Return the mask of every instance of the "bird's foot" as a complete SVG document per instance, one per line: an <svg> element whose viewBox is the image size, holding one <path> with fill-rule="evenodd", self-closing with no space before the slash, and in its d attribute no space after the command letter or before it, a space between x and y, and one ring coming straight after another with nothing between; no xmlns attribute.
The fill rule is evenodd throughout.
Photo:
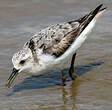
<svg viewBox="0 0 112 110"><path fill-rule="evenodd" d="M74 80L79 77L74 73L73 72L70 76L72 80Z"/></svg>

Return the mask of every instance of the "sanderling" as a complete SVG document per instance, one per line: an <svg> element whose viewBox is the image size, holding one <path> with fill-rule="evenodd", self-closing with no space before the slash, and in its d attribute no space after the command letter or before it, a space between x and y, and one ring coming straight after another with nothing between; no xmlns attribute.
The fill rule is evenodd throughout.
<svg viewBox="0 0 112 110"><path fill-rule="evenodd" d="M74 80L77 76L78 75L74 74L74 63L76 55L76 52L77 50L85 40L86 39L88 34L94 26L97 19L104 11L106 8L107 7L101 8L104 5L102 4L97 7L97 8L93 10L88 14L87 14L83 17L79 19L64 23L53 25L47 28L42 30L33 36L32 37L28 42L26 42L22 49L16 53L14 55L12 58L12 62L14 66L14 67L6 85L7 85L9 88L16 77L20 72L28 72L33 74L31 75L39 75L45 72L52 70L60 69L62 72L62 85L64 85L66 78L66 76L63 70L67 67L70 67L69 72L70 77Z"/></svg>

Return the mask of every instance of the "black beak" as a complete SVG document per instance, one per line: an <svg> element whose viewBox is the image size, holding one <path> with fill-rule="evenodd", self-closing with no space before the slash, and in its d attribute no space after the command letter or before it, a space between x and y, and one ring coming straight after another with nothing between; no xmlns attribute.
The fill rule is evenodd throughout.
<svg viewBox="0 0 112 110"><path fill-rule="evenodd" d="M13 67L12 72L9 78L8 77L8 81L6 85L9 89L11 85L18 74L18 71L20 71L15 68L14 69Z"/></svg>

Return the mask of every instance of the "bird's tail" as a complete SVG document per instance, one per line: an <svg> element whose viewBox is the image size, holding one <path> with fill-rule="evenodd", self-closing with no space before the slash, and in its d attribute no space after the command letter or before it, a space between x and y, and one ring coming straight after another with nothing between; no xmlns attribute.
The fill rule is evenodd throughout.
<svg viewBox="0 0 112 110"><path fill-rule="evenodd" d="M97 9L95 9L88 14L86 15L82 18L77 21L81 24L79 25L82 26L81 32L82 31L83 31L94 18L96 20L101 14L102 16L102 14L105 10L107 7L102 8L103 4L100 4L100 5L95 8Z"/></svg>
<svg viewBox="0 0 112 110"><path fill-rule="evenodd" d="M104 12L107 7L102 8L103 4L101 4L98 6L88 14L87 14L83 17L74 21L71 21L68 23L79 22L80 26L79 29L80 27L80 33L87 27L90 22L94 19L96 20L101 14L102 16L103 11Z"/></svg>

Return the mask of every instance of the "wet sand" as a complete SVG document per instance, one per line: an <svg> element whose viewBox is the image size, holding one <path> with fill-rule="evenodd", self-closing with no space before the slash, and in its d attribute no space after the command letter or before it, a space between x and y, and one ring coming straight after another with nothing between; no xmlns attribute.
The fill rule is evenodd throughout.
<svg viewBox="0 0 112 110"><path fill-rule="evenodd" d="M60 0L31 0L0 0L0 110L112 110L112 30L112 1L108 0L103 0L99 2L99 0ZM53 71L45 73L41 76L37 77L32 77L24 73L19 75L15 81L11 89L9 89L4 86L6 82L11 71L12 66L11 59L12 55L21 48L24 44L33 34L49 25L53 24L67 21L75 19L80 17L87 13L98 5L100 3L104 3L108 7L107 11L103 15L98 21L95 27L82 47L78 50L75 65L75 71L80 77L76 80L72 82L68 74L68 69L65 70L67 74L67 79L65 87L60 86L61 82L61 75L60 71Z"/></svg>

